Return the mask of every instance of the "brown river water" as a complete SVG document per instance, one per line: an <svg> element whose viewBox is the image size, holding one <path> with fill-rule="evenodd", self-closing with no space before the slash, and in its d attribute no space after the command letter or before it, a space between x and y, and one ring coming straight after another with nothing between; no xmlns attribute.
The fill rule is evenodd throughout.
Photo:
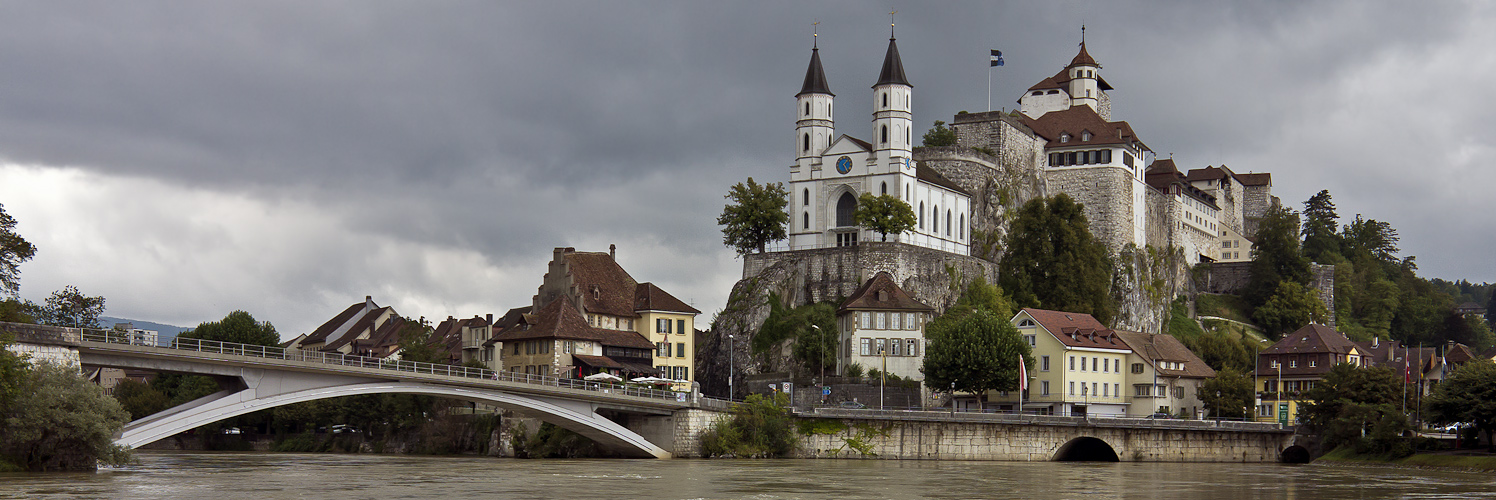
<svg viewBox="0 0 1496 500"><path fill-rule="evenodd" d="M1189 500L1278 499L1496 498L1496 474L1352 466L1249 464L905 461L862 460L528 460L467 457L257 453L139 452L137 465L79 474L0 474L0 499L207 499L211 500L352 499L651 499L1008 499L1170 499Z"/></svg>

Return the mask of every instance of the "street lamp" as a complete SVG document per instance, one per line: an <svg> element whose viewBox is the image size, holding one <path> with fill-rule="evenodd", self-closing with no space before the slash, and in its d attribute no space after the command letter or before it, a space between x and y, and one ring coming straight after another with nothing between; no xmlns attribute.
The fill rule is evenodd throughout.
<svg viewBox="0 0 1496 500"><path fill-rule="evenodd" d="M735 365L733 360L735 347L734 334L728 334L729 340L729 356L730 360L729 365L729 381L728 379L729 389L728 400L731 401L734 396L733 382Z"/></svg>
<svg viewBox="0 0 1496 500"><path fill-rule="evenodd" d="M825 384L824 368L825 356L825 345L826 345L824 333L818 325L812 324L811 327L817 331L818 337L820 337L822 350L819 354L818 363L820 366L820 376L819 380L820 384ZM825 391L820 387L816 388L821 394L821 400L822 404L825 404L826 399Z"/></svg>
<svg viewBox="0 0 1496 500"><path fill-rule="evenodd" d="M880 394L879 409L881 410L885 408L885 397L884 392L886 387L887 369L887 346L886 345L879 347L879 354L882 359L882 369L880 373Z"/></svg>

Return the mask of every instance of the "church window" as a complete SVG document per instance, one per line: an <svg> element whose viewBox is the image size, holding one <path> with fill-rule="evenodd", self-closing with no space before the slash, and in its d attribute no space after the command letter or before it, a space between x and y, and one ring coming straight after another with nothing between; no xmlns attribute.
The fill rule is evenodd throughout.
<svg viewBox="0 0 1496 500"><path fill-rule="evenodd" d="M906 143L904 144L910 144L912 141L911 130L909 129L905 129L906 135Z"/></svg>
<svg viewBox="0 0 1496 500"><path fill-rule="evenodd" d="M880 188L880 194L882 195L886 195L887 193L887 184L886 182L882 182Z"/></svg>
<svg viewBox="0 0 1496 500"><path fill-rule="evenodd" d="M832 118L832 104L828 102L827 107L827 117L828 119Z"/></svg>
<svg viewBox="0 0 1496 500"><path fill-rule="evenodd" d="M810 114L810 102L806 102L804 108L804 112L805 116L809 116Z"/></svg>
<svg viewBox="0 0 1496 500"><path fill-rule="evenodd" d="M931 228L931 233L938 235L939 233L939 211L937 205L932 205L930 214L932 219Z"/></svg>
<svg viewBox="0 0 1496 500"><path fill-rule="evenodd" d="M924 229L924 217L925 211L924 206L924 202L921 201L919 207L919 211L917 215L918 221L918 228L922 230Z"/></svg>
<svg viewBox="0 0 1496 500"><path fill-rule="evenodd" d="M965 221L964 218L964 213L959 216L958 235L958 239L965 239L964 232Z"/></svg>
<svg viewBox="0 0 1496 500"><path fill-rule="evenodd" d="M945 232L946 236L951 236L951 229L952 213L948 208L945 219L946 225Z"/></svg>
<svg viewBox="0 0 1496 500"><path fill-rule="evenodd" d="M881 144L888 144L888 128L886 124L881 127Z"/></svg>
<svg viewBox="0 0 1496 500"><path fill-rule="evenodd" d="M802 205L809 206L809 197L808 188L804 188L802 196Z"/></svg>
<svg viewBox="0 0 1496 500"><path fill-rule="evenodd" d="M889 107L888 106L888 97L887 93L883 93L882 96L882 106L885 108Z"/></svg>
<svg viewBox="0 0 1496 500"><path fill-rule="evenodd" d="M836 219L838 227L846 227L855 225L853 218L853 213L856 207L856 199L849 193L843 193L837 204Z"/></svg>
<svg viewBox="0 0 1496 500"><path fill-rule="evenodd" d="M809 227L809 216L808 211L807 211L803 213L803 225L802 229L808 229Z"/></svg>
<svg viewBox="0 0 1496 500"><path fill-rule="evenodd" d="M803 145L802 147L804 152L810 152L810 135L806 132L803 136Z"/></svg>

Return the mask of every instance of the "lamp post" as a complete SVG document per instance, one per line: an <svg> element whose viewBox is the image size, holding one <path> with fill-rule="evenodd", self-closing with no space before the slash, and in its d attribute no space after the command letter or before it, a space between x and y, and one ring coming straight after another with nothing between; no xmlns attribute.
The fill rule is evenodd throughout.
<svg viewBox="0 0 1496 500"><path fill-rule="evenodd" d="M818 337L820 337L822 350L819 354L818 363L820 366L820 376L819 380L820 384L825 384L824 366L825 358L825 343L824 333L818 325L812 324L811 327L817 331ZM825 404L826 393L821 387L817 387L817 391L821 393L821 400L822 404Z"/></svg>
<svg viewBox="0 0 1496 500"><path fill-rule="evenodd" d="M728 400L731 401L734 396L733 380L734 376L734 353L735 343L733 334L729 334L729 376L728 384L729 388Z"/></svg>
<svg viewBox="0 0 1496 500"><path fill-rule="evenodd" d="M885 345L879 348L879 353L882 359L882 369L880 373L880 394L879 409L881 410L885 408L885 394L887 371L886 361L887 359L887 346Z"/></svg>

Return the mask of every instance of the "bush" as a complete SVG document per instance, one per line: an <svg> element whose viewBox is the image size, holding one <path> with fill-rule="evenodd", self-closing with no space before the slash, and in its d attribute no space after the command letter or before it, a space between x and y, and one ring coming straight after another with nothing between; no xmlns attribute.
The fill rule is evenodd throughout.
<svg viewBox="0 0 1496 500"><path fill-rule="evenodd" d="M766 458L777 458L790 455L794 450L798 440L794 433L796 426L794 418L785 407L789 401L785 394L776 394L771 398L756 394L749 396L744 402L734 405L729 415L722 417L714 428L701 436L702 455L708 457Z"/></svg>

